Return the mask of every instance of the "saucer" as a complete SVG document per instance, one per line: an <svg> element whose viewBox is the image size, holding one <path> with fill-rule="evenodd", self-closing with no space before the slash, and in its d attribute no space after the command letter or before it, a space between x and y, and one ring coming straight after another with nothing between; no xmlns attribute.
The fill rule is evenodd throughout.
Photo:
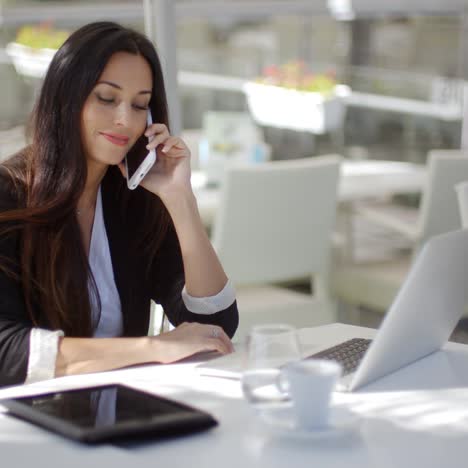
<svg viewBox="0 0 468 468"><path fill-rule="evenodd" d="M358 427L359 419L355 414L345 408L339 407L334 407L330 409L330 415L329 424L325 427L310 429L306 429L298 426L293 411L292 405L285 405L274 408L270 408L260 413L263 423L267 426L270 431L279 436L306 439L317 439L339 437L348 434L353 431Z"/></svg>

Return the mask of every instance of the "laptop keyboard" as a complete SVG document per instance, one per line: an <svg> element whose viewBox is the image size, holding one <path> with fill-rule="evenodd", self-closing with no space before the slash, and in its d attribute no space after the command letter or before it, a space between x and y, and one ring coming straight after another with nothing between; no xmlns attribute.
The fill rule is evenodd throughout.
<svg viewBox="0 0 468 468"><path fill-rule="evenodd" d="M343 368L343 376L354 372L362 359L372 340L359 338L354 338L322 351L308 357L307 359L318 359L316 358L334 360L340 363Z"/></svg>

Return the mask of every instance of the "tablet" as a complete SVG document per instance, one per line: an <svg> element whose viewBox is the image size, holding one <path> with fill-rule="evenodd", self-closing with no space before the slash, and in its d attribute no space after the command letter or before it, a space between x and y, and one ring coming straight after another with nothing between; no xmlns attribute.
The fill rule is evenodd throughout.
<svg viewBox="0 0 468 468"><path fill-rule="evenodd" d="M211 415L203 411L163 397L150 394L121 385L108 385L102 386L44 394L30 397L21 397L0 401L1 405L7 408L10 414L75 440L88 443L94 443L115 439L143 437L166 437L190 433L216 426L217 422Z"/></svg>

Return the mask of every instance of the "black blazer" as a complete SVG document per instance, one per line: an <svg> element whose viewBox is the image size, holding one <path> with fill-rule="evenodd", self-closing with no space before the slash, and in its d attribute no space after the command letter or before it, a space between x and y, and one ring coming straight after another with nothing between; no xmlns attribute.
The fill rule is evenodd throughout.
<svg viewBox="0 0 468 468"><path fill-rule="evenodd" d="M109 244L115 280L121 303L124 328L123 336L134 337L146 335L149 327L150 301L152 299L161 305L172 324L176 326L184 322L194 322L216 324L221 326L231 338L234 334L238 324L238 314L236 302L223 311L210 315L194 314L187 310L181 296L181 292L185 283L183 265L178 239L174 229L170 229L152 265L148 265L148 261L143 254L131 254L129 247L138 226L120 210L120 206L116 201L116 193L122 185L122 178L116 167L110 167L101 185L104 218ZM26 377L29 352L29 337L32 323L27 314L20 284L0 271L0 386L23 383ZM4 257L19 261L19 248L18 235L0 239L0 262ZM0 210L13 209L17 204L13 197L4 177L0 177ZM137 188L132 195L137 207L139 197L143 195L143 188ZM150 267L150 274L145 276L145 270Z"/></svg>

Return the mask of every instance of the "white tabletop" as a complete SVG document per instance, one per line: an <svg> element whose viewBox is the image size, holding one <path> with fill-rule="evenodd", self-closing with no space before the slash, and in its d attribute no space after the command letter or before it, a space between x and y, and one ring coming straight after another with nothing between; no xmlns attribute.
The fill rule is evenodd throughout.
<svg viewBox="0 0 468 468"><path fill-rule="evenodd" d="M379 198L398 193L416 193L422 190L426 181L427 169L423 166L407 162L368 160L346 160L341 165L341 173L338 190L338 196L339 202L351 202L368 198ZM220 204L220 188L206 187L206 175L200 171L192 171L192 185L197 199L201 217L205 225L211 226Z"/></svg>
<svg viewBox="0 0 468 468"><path fill-rule="evenodd" d="M426 176L427 172L425 166L407 162L367 160L361 160L357 161L344 161L341 166L341 174L338 192L339 201L352 201L368 197L381 197L398 193L416 193L422 190L426 181Z"/></svg>
<svg viewBox="0 0 468 468"><path fill-rule="evenodd" d="M154 365L91 375L63 378L39 384L0 390L0 398L23 394L113 382L120 382L195 405L212 413L221 422L217 428L195 435L127 448L110 445L91 447L69 441L4 414L0 414L0 446L2 466L66 467L85 466L165 466L186 468L190 466L225 468L269 467L301 467L322 466L367 468L372 467L464 467L468 429L468 346L451 344L441 351L391 375L355 394L335 394L334 404L343 405L358 414L359 424L356 429L345 437L306 440L275 435L262 424L254 412L243 399L238 381L199 376L193 363L188 363L163 366ZM373 337L374 331L369 329L337 324L301 330L301 340L305 348L314 349L356 336Z"/></svg>

